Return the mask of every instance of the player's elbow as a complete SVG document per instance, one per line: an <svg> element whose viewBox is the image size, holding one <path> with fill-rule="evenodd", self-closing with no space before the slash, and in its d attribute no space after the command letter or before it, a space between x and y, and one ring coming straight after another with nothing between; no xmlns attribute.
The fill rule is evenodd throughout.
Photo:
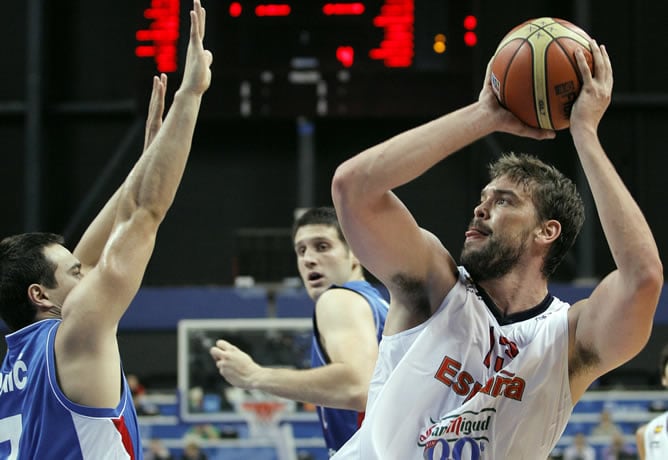
<svg viewBox="0 0 668 460"><path fill-rule="evenodd" d="M363 182L362 175L352 160L348 160L337 167L332 180L331 191L333 202L337 208L341 206L348 205L355 202L356 198L361 198L360 189Z"/></svg>
<svg viewBox="0 0 668 460"><path fill-rule="evenodd" d="M117 216L117 221L128 221L156 227L162 222L172 203L174 197L169 195L160 198L156 198L147 194L143 194L136 190L126 187L119 201Z"/></svg>
<svg viewBox="0 0 668 460"><path fill-rule="evenodd" d="M659 258L657 257L649 260L645 260L643 266L636 272L636 290L649 300L652 300L657 303L663 287L664 281L663 270L663 266Z"/></svg>
<svg viewBox="0 0 668 460"><path fill-rule="evenodd" d="M331 187L331 191L332 199L334 204L337 208L342 205L344 201L347 181L349 181L349 175L346 171L345 164L342 164L337 168L333 177Z"/></svg>
<svg viewBox="0 0 668 460"><path fill-rule="evenodd" d="M659 287L659 290L663 288L664 278L663 272L664 273L663 265L658 255L654 260L652 265L650 269L655 285Z"/></svg>
<svg viewBox="0 0 668 460"><path fill-rule="evenodd" d="M360 412L364 412L366 409L367 400L368 396L368 388L364 386L360 385L352 389L349 395L349 399L348 404L350 407L350 409Z"/></svg>

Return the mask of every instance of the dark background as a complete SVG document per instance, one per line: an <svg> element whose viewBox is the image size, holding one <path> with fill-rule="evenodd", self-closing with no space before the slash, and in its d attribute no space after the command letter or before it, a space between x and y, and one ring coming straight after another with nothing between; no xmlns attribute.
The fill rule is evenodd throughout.
<svg viewBox="0 0 668 460"><path fill-rule="evenodd" d="M320 53L332 36L350 37L363 47L378 40L378 31L369 26L370 17L340 22L308 18L301 0L294 2L294 19L273 28L257 21L231 23L227 11L230 1L209 0L206 45L214 54L212 87L205 98L195 135L190 162L174 205L162 226L144 284L150 286L230 285L238 274L254 276L257 281L276 281L296 274L288 233L296 207L331 204L329 189L335 166L354 154L397 133L476 99L487 61L506 32L526 19L543 16L559 17L575 22L608 48L615 73L615 94L599 131L605 149L649 221L663 255L668 243L665 209L666 130L668 126L668 45L664 37L668 6L667 2L550 1L528 0L511 2L416 0L416 57L413 69L385 69L359 55L359 65L348 70L349 82L342 83L332 57L321 56L322 79L327 83L327 96L317 96L315 85L287 85L288 57ZM0 30L3 70L0 74L0 135L3 147L0 175L0 236L36 229L64 233L71 245L123 178L142 149L144 120L154 62L135 57L135 32L149 25L141 12L150 6L149 0L112 0L57 2L31 0L5 3ZM485 165L502 151L535 152L579 182L579 166L567 129L553 141L540 143L499 134L489 136L433 168L422 177L396 191L423 226L438 235L454 255L460 252L463 234L486 177ZM554 280L583 283L603 276L614 267L595 213L589 213L587 228ZM478 43L473 49L462 45L464 15L476 14ZM446 31L449 50L439 58L427 51L436 30ZM182 0L178 65L182 66L190 3ZM252 86L251 115L240 115L240 85L244 80ZM642 364L654 367L654 354L662 338L655 333ZM328 101L329 112L319 115L315 109L319 98ZM180 81L179 71L170 74L169 88L173 91ZM314 40L307 46L297 40L306 29ZM265 85L260 77L263 71L272 70L273 82ZM367 2L370 10L383 2Z"/></svg>

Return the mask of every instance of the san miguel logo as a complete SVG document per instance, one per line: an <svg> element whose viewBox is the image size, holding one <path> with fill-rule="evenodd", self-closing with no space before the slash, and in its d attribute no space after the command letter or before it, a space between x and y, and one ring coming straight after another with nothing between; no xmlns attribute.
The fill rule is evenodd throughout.
<svg viewBox="0 0 668 460"><path fill-rule="evenodd" d="M437 421L430 419L431 424L424 432L419 435L418 446L429 447L442 439L448 442L456 441L463 437L469 439L489 441L485 434L491 427L492 418L497 410L493 408L486 408L479 412L467 411L460 414L450 415L444 417Z"/></svg>

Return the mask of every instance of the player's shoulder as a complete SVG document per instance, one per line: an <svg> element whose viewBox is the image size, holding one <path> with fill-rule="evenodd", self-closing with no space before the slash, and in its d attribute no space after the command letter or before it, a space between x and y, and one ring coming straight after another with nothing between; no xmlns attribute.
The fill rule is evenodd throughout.
<svg viewBox="0 0 668 460"><path fill-rule="evenodd" d="M334 285L321 294L316 302L316 307L330 304L334 302L338 303L342 302L351 303L359 303L357 302L367 303L367 301L363 294L358 290L348 286Z"/></svg>

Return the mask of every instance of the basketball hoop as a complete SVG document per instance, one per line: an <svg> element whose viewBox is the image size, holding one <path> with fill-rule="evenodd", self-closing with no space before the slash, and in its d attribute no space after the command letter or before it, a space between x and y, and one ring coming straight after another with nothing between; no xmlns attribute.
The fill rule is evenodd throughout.
<svg viewBox="0 0 668 460"><path fill-rule="evenodd" d="M276 448L278 460L296 460L297 458L291 424L285 424L281 427L280 420L283 414L291 408L287 401L266 399L262 400L246 400L235 402L236 409L246 420L249 431L248 437L258 439L270 439Z"/></svg>
<svg viewBox="0 0 668 460"><path fill-rule="evenodd" d="M266 436L268 428L275 428L278 426L280 417L286 408L286 402L267 400L269 401L245 401L239 404L239 412L243 414L249 424L250 437Z"/></svg>

